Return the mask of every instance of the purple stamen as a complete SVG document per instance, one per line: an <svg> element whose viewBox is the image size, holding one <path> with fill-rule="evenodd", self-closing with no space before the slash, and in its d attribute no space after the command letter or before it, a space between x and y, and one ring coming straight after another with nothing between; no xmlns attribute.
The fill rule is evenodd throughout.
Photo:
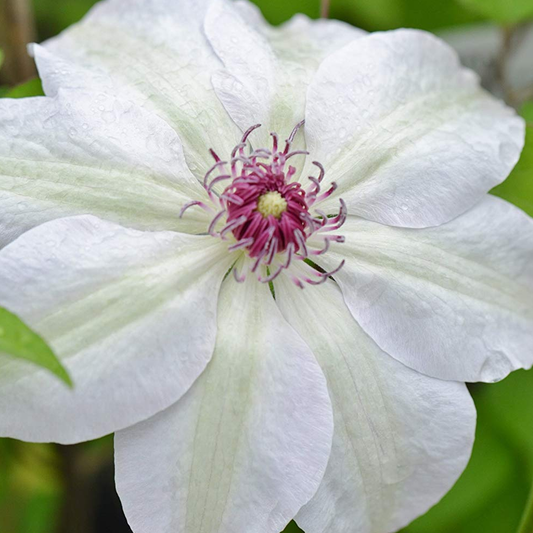
<svg viewBox="0 0 533 533"><path fill-rule="evenodd" d="M212 180L211 181L208 186L208 191L212 191L214 185L219 182L222 181L229 179L233 178L232 177L231 175L222 175L217 177Z"/></svg>
<svg viewBox="0 0 533 533"><path fill-rule="evenodd" d="M182 218L186 210L194 206L198 206L207 211L210 212L212 211L212 208L208 206L204 203L200 201L193 201L186 203L181 209L179 213L179 218Z"/></svg>
<svg viewBox="0 0 533 533"><path fill-rule="evenodd" d="M267 283L274 280L283 270L285 268L284 265L279 265L277 269L272 273L266 277L258 276L258 280L264 283Z"/></svg>
<svg viewBox="0 0 533 533"><path fill-rule="evenodd" d="M325 170L322 164L317 161L314 161L311 163L319 168L319 176L317 179L318 183L321 183L325 175Z"/></svg>
<svg viewBox="0 0 533 533"><path fill-rule="evenodd" d="M303 125L304 120L295 127L286 141L282 152L279 148L279 136L272 132L272 149L258 148L247 154L248 138L260 125L256 124L245 132L239 144L233 149L228 167L214 151L209 150L215 161L204 177L204 186L216 209L198 201L190 202L180 210L180 218L188 208L195 205L216 213L208 227L208 234L227 240L231 234L236 241L228 246L229 252L245 251L251 262L245 260L241 267L232 269L237 282L243 282L247 272L256 273L258 280L267 284L289 268L289 277L296 285L303 288L305 282L315 285L323 282L342 268L343 262L333 271L326 273L316 271L311 265L303 262L310 256L318 256L328 252L331 242L344 242L344 237L328 233L341 227L347 216L345 203L340 199L340 209L334 217L328 218L326 213L316 208L315 204L330 197L338 186L333 182L326 191L321 192L325 169L319 162L313 161L319 172L318 177L309 176L310 185L305 189L299 181L291 181L297 173L296 167L288 164L288 160L298 155L308 156L307 150L291 150L295 137ZM310 237L323 239L323 247L319 250L310 250L307 243ZM232 180L219 195L215 193L214 186L226 180ZM294 261L301 266L294 269L290 268ZM211 179L214 171L219 171L219 175ZM223 221L221 229L215 228Z"/></svg>
<svg viewBox="0 0 533 533"><path fill-rule="evenodd" d="M295 156L300 155L309 155L309 152L304 150L297 150L287 154L285 157L285 161Z"/></svg>
<svg viewBox="0 0 533 533"><path fill-rule="evenodd" d="M214 153L216 152L212 151L211 151L213 156L217 159L217 162L209 169L204 177L204 181L203 184L204 188L207 188L207 185L208 179L212 172L213 172L218 168L228 163L223 161Z"/></svg>
<svg viewBox="0 0 533 533"><path fill-rule="evenodd" d="M306 278L305 281L310 284L314 285L318 285L324 283L327 279L335 274L339 271L341 270L345 263L345 262L344 258L339 265L338 266L338 267L331 271L322 273L317 271L314 271L319 278L319 280L313 280L309 278Z"/></svg>
<svg viewBox="0 0 533 533"><path fill-rule="evenodd" d="M208 233L213 236L217 236L217 235L214 231L215 226L224 215L227 211L223 210L216 215L215 216L211 222L208 228Z"/></svg>
<svg viewBox="0 0 533 533"><path fill-rule="evenodd" d="M289 137L286 141L286 144L285 149L283 153L286 155L289 151L292 144L296 135L305 122L305 120L303 120L299 123L298 123L291 133Z"/></svg>
<svg viewBox="0 0 533 533"><path fill-rule="evenodd" d="M244 273L240 275L238 273L237 268L235 268L233 269L233 273L235 280L239 283L240 283L244 282L246 278L246 274Z"/></svg>

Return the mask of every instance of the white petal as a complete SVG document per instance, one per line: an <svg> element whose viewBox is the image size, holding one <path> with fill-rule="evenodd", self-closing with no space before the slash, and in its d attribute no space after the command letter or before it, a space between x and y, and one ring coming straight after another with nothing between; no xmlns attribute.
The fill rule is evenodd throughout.
<svg viewBox="0 0 533 533"><path fill-rule="evenodd" d="M279 133L283 141L296 125L304 119L306 89L313 74L326 56L366 33L339 21L313 21L300 14L279 28L273 28L266 23L257 9L247 2L231 2L227 0L214 0L207 14L205 26L207 36L227 69L214 74L213 82L219 97L236 123L244 130L257 123L263 124L263 129L253 135L258 145L266 146L270 144L268 137L271 131Z"/></svg>
<svg viewBox="0 0 533 533"><path fill-rule="evenodd" d="M448 491L466 466L473 444L476 415L474 405L464 384L442 381L427 377L404 366L382 351L353 319L345 305L338 287L332 281L317 287L309 287L302 291L283 275L275 283L277 301L285 317L309 344L326 376L334 414L334 435L332 451L324 479L316 495L297 515L296 520L306 533L386 533L396 531L423 513Z"/></svg>
<svg viewBox="0 0 533 533"><path fill-rule="evenodd" d="M206 195L185 164L180 142L175 132L159 118L134 105L103 94L97 96L77 91L65 91L55 98L5 99L0 101L0 246L11 241L27 229L54 218L83 214L92 214L133 228L147 230L175 230L198 233L205 232L208 220L203 211L191 209L183 219L178 218L181 207L192 199L204 199Z"/></svg>
<svg viewBox="0 0 533 533"><path fill-rule="evenodd" d="M225 158L241 135L216 97L211 84L211 74L222 66L209 45L202 31L202 26L209 0L108 0L97 5L83 21L45 44L47 55L38 47L34 52L46 93L53 94L61 87L97 90L128 99L156 112L178 131L183 143L187 160L198 178L213 164L208 149L213 148Z"/></svg>
<svg viewBox="0 0 533 533"><path fill-rule="evenodd" d="M483 194L505 179L518 160L524 141L524 121L511 110L479 88L476 74L460 66L455 52L443 42L426 33L413 30L398 30L362 37L325 59L309 88L306 116L306 141L312 157L325 165L327 180L338 182L338 192L329 198L324 207L336 207L339 195L346 201L350 214L387 224L411 227L424 227L441 224L457 216L482 199Z"/></svg>
<svg viewBox="0 0 533 533"><path fill-rule="evenodd" d="M440 227L420 230L393 228L351 217L341 229L347 239L346 244L332 246L332 250L321 259L325 266L336 265L342 256L348 262L335 277L354 316L381 348L408 366L435 377L463 381L497 381L516 368L529 368L533 363L533 229L533 220L514 206L488 195L485 200L467 213Z"/></svg>
<svg viewBox="0 0 533 533"><path fill-rule="evenodd" d="M48 372L4 356L0 360L0 431L2 435L30 441L53 441L67 443L92 439L140 421L169 406L185 393L205 367L212 354L215 342L217 293L223 277L230 265L226 249L215 239L168 232L142 233L85 216L52 221L28 232L0 252L0 304L17 314L46 339L69 371L75 386L72 392Z"/></svg>
<svg viewBox="0 0 533 533"><path fill-rule="evenodd" d="M149 420L116 434L116 469L118 490L130 525L136 533L279 533L316 491L324 473L329 455L333 430L331 408L324 377L308 347L284 320L271 297L268 287L250 278L243 284L236 284L232 277L223 285L219 307L218 331L215 352L207 368L188 393L175 405Z"/></svg>

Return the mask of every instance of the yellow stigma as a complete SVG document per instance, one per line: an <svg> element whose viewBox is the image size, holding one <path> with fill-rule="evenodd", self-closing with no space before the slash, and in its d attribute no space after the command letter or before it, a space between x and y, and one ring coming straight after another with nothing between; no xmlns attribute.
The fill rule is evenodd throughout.
<svg viewBox="0 0 533 533"><path fill-rule="evenodd" d="M287 207L287 202L279 192L275 191L270 191L259 197L257 204L257 210L266 218L271 215L278 219L280 218L282 213L286 211Z"/></svg>

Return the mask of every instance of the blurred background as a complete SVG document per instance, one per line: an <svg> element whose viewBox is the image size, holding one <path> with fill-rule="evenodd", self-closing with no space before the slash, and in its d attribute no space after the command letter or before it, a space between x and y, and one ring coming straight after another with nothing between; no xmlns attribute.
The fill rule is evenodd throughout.
<svg viewBox="0 0 533 533"><path fill-rule="evenodd" d="M533 0L329 0L255 0L270 23L280 24L299 11L315 18L322 15L343 20L369 31L406 27L419 28L438 33L459 50L464 63L478 71L486 88L511 104L529 121L526 147L519 163L508 180L492 192L518 205L533 217ZM478 411L477 438L470 464L451 492L428 513L406 528L405 533L533 533L533 517L524 510L533 506L533 372L518 371L499 384L470 386ZM130 533L114 489L113 472L113 442L111 437L76 446L30 444L0 438L0 533ZM95 2L91 0L0 0L0 97L21 97L42 94L32 60L26 55L26 42L46 40L82 18ZM285 532L298 533L299 529L291 522Z"/></svg>

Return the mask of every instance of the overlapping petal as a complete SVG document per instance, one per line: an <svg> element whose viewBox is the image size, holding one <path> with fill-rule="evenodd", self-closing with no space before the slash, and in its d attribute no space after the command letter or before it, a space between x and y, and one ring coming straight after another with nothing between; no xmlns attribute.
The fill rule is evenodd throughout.
<svg viewBox="0 0 533 533"><path fill-rule="evenodd" d="M306 533L386 533L397 531L437 502L451 487L467 464L474 438L475 408L464 384L429 378L406 367L382 351L353 319L342 298L341 292L333 282L301 291L284 275L275 281L277 301L286 319L307 341L326 376L334 414L334 435L332 451L324 479L316 495L297 515L296 520Z"/></svg>
<svg viewBox="0 0 533 533"><path fill-rule="evenodd" d="M513 112L481 90L474 73L462 68L450 48L424 32L402 30L368 36L339 22L296 18L279 28L270 28L251 4L225 0L105 0L77 27L33 50L48 98L0 102L0 247L0 304L17 314L48 341L76 383L72 391L42 369L0 356L0 426L2 435L34 441L79 442L117 430L117 485L129 522L136 533L278 533L295 516L307 533L392 533L428 509L451 487L469 459L476 413L465 386L455 381L497 380L513 369L533 365L533 230L533 221L507 203L489 197L462 216L511 171L523 146L524 124ZM324 190L335 180L340 187L320 206L327 211L343 197L351 214L342 230L348 241L316 259L329 272L347 259L333 281L300 292L283 271L272 290L251 276L239 285L230 277L223 281L235 259L221 240L188 234L204 232L210 221L200 208L179 219L180 208L189 201L206 199L199 182L212 163L210 147L225 160L245 129L260 121L265 127L254 134L253 146L267 146L270 130L285 137L304 116L306 148L327 168Z"/></svg>
<svg viewBox="0 0 533 533"><path fill-rule="evenodd" d="M218 317L218 330L215 353L207 368L190 390L178 403L155 417L116 434L116 469L118 490L131 527L138 533L231 533L245 531L251 533L279 533L316 491L324 473L329 455L333 429L331 407L323 374L306 344L284 320L271 297L268 286L251 279L239 285L229 277L222 289Z"/></svg>
<svg viewBox="0 0 533 533"><path fill-rule="evenodd" d="M410 367L435 377L463 381L497 381L516 368L530 368L533 361L533 220L511 204L488 195L484 201L465 214L443 226L421 230L388 227L350 216L342 229L348 242L341 245L334 244L330 252L319 261L326 266L337 264L340 258L346 258L346 264L336 277L353 316L382 349Z"/></svg>
<svg viewBox="0 0 533 533"><path fill-rule="evenodd" d="M107 93L131 100L156 113L176 129L183 143L186 157L192 171L200 178L212 164L208 149L213 148L219 153L228 154L241 135L217 98L211 84L211 74L222 66L203 34L202 25L210 0L180 1L168 0L107 0L98 4L81 22L45 44L45 48L35 47L34 53L46 93L53 96L59 88L80 88Z"/></svg>
<svg viewBox="0 0 533 533"><path fill-rule="evenodd" d="M306 114L306 141L312 156L327 167L326 180L338 182L337 194L331 196L324 207L333 209L340 196L344 199L351 214L386 224L410 227L424 227L441 224L459 215L479 201L486 192L505 179L518 160L524 141L524 123L513 111L480 89L476 74L461 67L454 51L441 41L427 33L411 30L400 30L373 34L355 41L325 59L309 87Z"/></svg>
<svg viewBox="0 0 533 533"><path fill-rule="evenodd" d="M202 199L207 195L186 166L180 141L174 130L156 116L131 103L103 94L96 95L80 91L65 91L52 98L35 98L20 100L0 100L0 245L4 245L35 225L60 217L91 214L134 228L146 230L176 230L194 233L205 231L207 220L202 210L197 210L185 219L179 219L180 208L191 199Z"/></svg>
<svg viewBox="0 0 533 533"><path fill-rule="evenodd" d="M70 373L75 386L72 391L48 372L18 360L0 356L0 426L2 435L30 441L52 441L68 443L92 439L138 422L169 406L185 393L209 361L215 344L217 294L224 275L230 265L226 248L211 237L190 236L173 232L142 232L131 230L91 217L83 216L52 221L28 232L0 252L0 304L18 315L48 341Z"/></svg>
<svg viewBox="0 0 533 533"><path fill-rule="evenodd" d="M302 15L297 16L277 29L268 25L257 8L246 2L233 2L229 0L213 0L206 17L205 26L206 34L225 67L212 77L217 94L233 119L244 131L257 122L265 126L253 136L258 146L269 146L269 132L277 132L285 139L297 124L304 118L306 90L321 61L334 51L366 33L339 21L326 20L314 21Z"/></svg>

